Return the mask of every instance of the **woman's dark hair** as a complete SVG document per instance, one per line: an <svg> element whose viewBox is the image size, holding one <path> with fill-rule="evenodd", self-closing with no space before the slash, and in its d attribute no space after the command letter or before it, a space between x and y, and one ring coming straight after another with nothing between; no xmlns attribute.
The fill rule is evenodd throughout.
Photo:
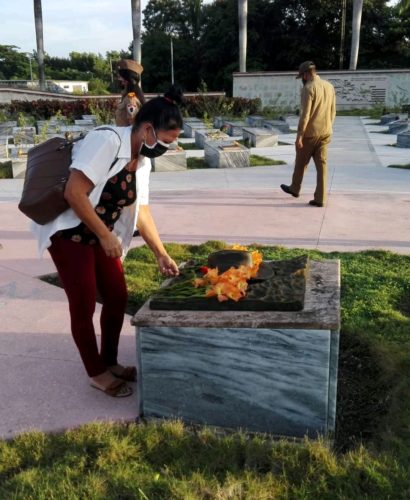
<svg viewBox="0 0 410 500"><path fill-rule="evenodd" d="M140 109L135 117L134 121L133 130L136 130L143 122L150 122L155 130L170 130L181 129L183 126L183 118L179 106L184 103L182 91L177 86L171 86L169 90L162 96L156 97L146 102Z"/></svg>

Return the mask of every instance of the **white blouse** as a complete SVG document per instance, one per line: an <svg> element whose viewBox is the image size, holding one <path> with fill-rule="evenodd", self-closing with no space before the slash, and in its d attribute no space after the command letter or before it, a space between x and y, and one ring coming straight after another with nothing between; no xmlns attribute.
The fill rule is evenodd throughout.
<svg viewBox="0 0 410 500"><path fill-rule="evenodd" d="M75 169L84 173L92 182L95 186L89 196L93 208L98 204L104 187L109 178L120 172L131 159L131 127L111 127L115 131L94 129L88 133L84 139L75 143L73 147L71 169ZM136 173L136 187L137 199L133 204L123 208L120 218L114 225L114 231L122 243L123 257L126 255L136 226L139 208L142 205L148 205L149 199L149 177L151 169L151 161L144 156L140 156ZM37 238L39 254L43 255L45 249L51 245L50 237L60 230L76 227L81 221L71 208L52 221L42 226L32 221L30 228ZM109 169L115 158L119 158L111 169ZM121 138L121 144L118 136Z"/></svg>

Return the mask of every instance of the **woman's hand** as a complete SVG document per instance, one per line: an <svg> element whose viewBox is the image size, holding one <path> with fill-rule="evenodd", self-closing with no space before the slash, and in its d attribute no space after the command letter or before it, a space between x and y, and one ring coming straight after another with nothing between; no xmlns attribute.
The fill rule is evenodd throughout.
<svg viewBox="0 0 410 500"><path fill-rule="evenodd" d="M116 258L120 258L122 255L122 248L121 243L115 233L111 232L107 232L107 234L99 238L101 246L108 257Z"/></svg>
<svg viewBox="0 0 410 500"><path fill-rule="evenodd" d="M163 255L162 255L157 258L159 269L162 275L170 277L179 275L179 270L177 265L173 259L167 254Z"/></svg>

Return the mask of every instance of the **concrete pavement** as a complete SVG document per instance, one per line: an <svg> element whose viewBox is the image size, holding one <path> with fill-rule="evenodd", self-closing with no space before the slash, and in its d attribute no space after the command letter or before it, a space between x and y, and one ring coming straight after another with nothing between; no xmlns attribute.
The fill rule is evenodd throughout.
<svg viewBox="0 0 410 500"><path fill-rule="evenodd" d="M384 249L410 255L410 170L386 168L390 164L410 163L410 150L393 147L397 136L381 133L388 128L375 125L374 121L353 117L337 117L334 136L329 153L329 200L325 208L310 207L307 202L312 199L315 183L315 170L312 163L307 172L301 196L297 199L284 194L279 187L281 183L289 184L293 168L295 134L280 135L280 141L290 143L273 148L254 148L251 152L286 161L287 165L242 169L208 169L169 173L154 173L151 177L151 207L160 233L164 241L198 243L213 239L245 244L257 243L324 250L355 251L365 249ZM16 209L23 180L0 180L0 438L8 438L22 431L32 429L55 431L94 420L134 420L136 413L136 398L113 399L91 388L70 334L69 315L64 291L37 279L42 275L54 272L54 267L48 256L41 260L37 258L36 243L28 230L28 220ZM123 363L133 363L135 358L134 332L128 315L125 320L120 346L120 358ZM290 125L295 128L297 118L293 118ZM196 151L188 151L189 155L202 155Z"/></svg>

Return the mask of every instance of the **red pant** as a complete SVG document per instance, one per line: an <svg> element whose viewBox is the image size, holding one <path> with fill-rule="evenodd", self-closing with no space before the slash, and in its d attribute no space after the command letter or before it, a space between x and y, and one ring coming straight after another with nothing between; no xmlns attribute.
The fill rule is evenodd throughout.
<svg viewBox="0 0 410 500"><path fill-rule="evenodd" d="M108 258L100 245L86 245L55 236L51 238L52 244L48 249L56 266L69 301L72 334L87 372L90 377L96 376L106 371L107 367L117 363L119 338L123 322L127 299L127 291L121 259ZM93 322L93 315L95 311L97 288L103 303L100 320L101 334L101 349L99 353Z"/></svg>

